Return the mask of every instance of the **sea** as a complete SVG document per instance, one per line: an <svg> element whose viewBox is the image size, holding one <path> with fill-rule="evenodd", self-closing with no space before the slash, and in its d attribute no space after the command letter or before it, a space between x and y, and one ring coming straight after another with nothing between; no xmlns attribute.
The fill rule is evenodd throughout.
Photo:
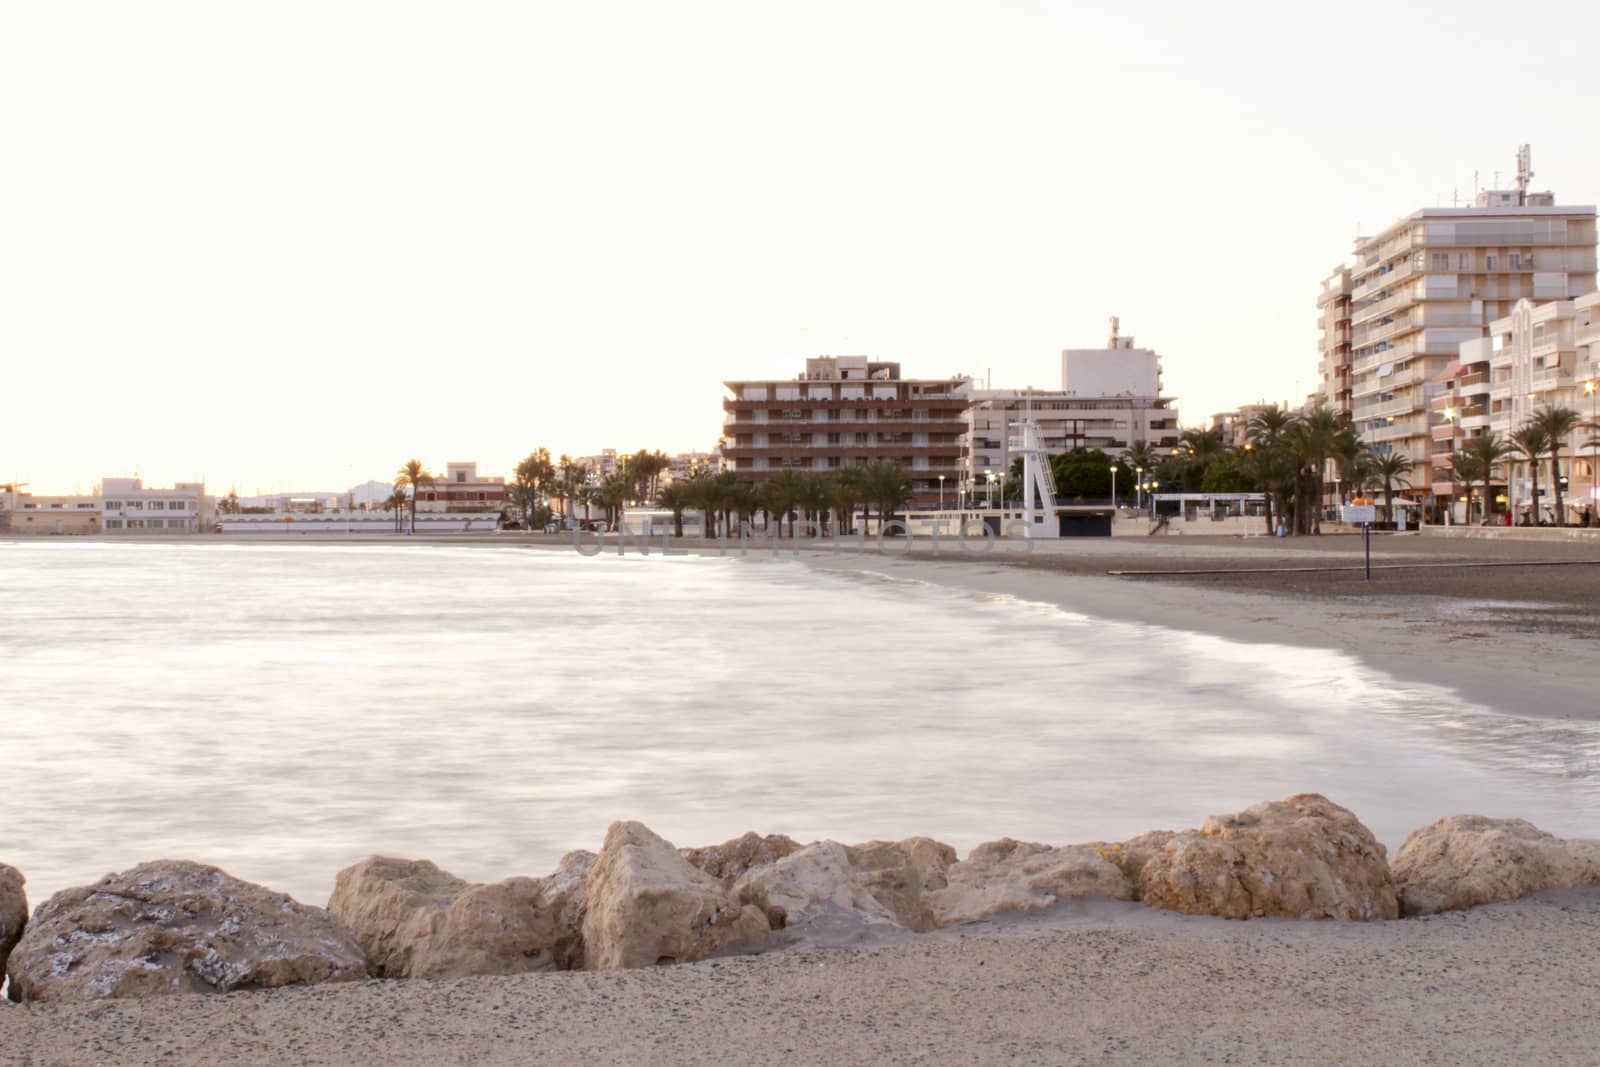
<svg viewBox="0 0 1600 1067"><path fill-rule="evenodd" d="M637 818L680 846L711 845L749 830L852 842L928 834L964 850L1002 836L1055 843L1120 839L1149 830L1199 826L1206 816L1305 791L1321 792L1356 812L1392 850L1409 831L1453 812L1523 817L1556 834L1593 835L1600 813L1600 725L1505 715L1448 689L1395 680L1338 651L1238 642L1217 636L1109 620L1015 597L977 594L861 568L820 570L789 558L646 557L505 546L0 541L0 861L22 869L32 901L151 859L199 860L312 903L325 903L339 869L374 854L427 859L472 881L548 873L568 849L598 848L611 821Z"/></svg>

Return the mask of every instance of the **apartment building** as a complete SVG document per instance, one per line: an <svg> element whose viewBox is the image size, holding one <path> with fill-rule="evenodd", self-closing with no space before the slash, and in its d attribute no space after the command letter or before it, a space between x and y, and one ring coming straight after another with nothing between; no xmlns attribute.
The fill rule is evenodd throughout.
<svg viewBox="0 0 1600 1067"><path fill-rule="evenodd" d="M595 455L577 457L574 462L587 470L587 485L598 486L620 469L620 459L616 448L608 448Z"/></svg>
<svg viewBox="0 0 1600 1067"><path fill-rule="evenodd" d="M1353 414L1352 381L1352 295L1351 271L1347 265L1335 268L1324 282L1318 299L1319 353L1319 373L1322 389L1316 399L1321 404L1349 416Z"/></svg>
<svg viewBox="0 0 1600 1067"><path fill-rule="evenodd" d="M1518 188L1480 193L1472 207L1426 208L1404 217L1373 236L1358 239L1350 277L1350 415L1368 443L1407 451L1418 470L1412 479L1421 486L1435 482L1431 403L1439 380L1461 356L1462 343L1487 336L1489 324L1510 314L1518 300L1569 300L1594 290L1596 273L1595 206L1558 206L1551 192L1529 192L1526 150L1519 154ZM1325 361L1323 396L1338 397L1340 390L1337 358ZM1327 306L1337 327L1337 296L1330 296Z"/></svg>
<svg viewBox="0 0 1600 1067"><path fill-rule="evenodd" d="M961 434L965 433L969 380L961 377L942 379L903 379L899 363L870 360L864 356L832 356L807 359L804 373L794 380L725 381L723 466L745 480L761 483L785 469L824 474L881 459L899 461L912 483L914 507L936 504L946 487L952 492L963 471Z"/></svg>
<svg viewBox="0 0 1600 1067"><path fill-rule="evenodd" d="M435 477L435 485L420 492L417 507L418 512L434 513L499 512L505 504L506 488L503 476L480 476L475 462L448 462L444 473Z"/></svg>
<svg viewBox="0 0 1600 1067"><path fill-rule="evenodd" d="M43 534L54 535L99 533L103 528L100 498L92 496L40 496L20 491L16 486L0 486L0 531L21 534Z"/></svg>
<svg viewBox="0 0 1600 1067"><path fill-rule="evenodd" d="M1179 443L1179 415L1172 398L1161 395L1161 361L1156 351L1136 347L1132 337L1120 335L1120 321L1114 318L1107 346L1100 349L1068 349L1062 351L1062 387L1059 391L970 389L967 409L965 487L981 489L989 474L1009 470L1016 423L1029 419L1038 427L1044 451L1052 454L1079 449L1099 449L1118 456L1140 442L1155 448L1175 449ZM1003 429L1012 426L1009 438Z"/></svg>
<svg viewBox="0 0 1600 1067"><path fill-rule="evenodd" d="M719 451L705 452L692 451L671 456L667 470L663 473L662 482L663 486L688 479L698 471L713 473L720 471L721 458Z"/></svg>

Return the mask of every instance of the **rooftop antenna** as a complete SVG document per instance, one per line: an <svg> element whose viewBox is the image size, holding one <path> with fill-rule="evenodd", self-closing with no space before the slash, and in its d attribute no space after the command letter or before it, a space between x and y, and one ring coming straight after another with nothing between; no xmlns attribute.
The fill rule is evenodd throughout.
<svg viewBox="0 0 1600 1067"><path fill-rule="evenodd" d="M1473 188L1474 198L1475 200L1480 190L1479 187L1479 171L1475 169L1474 172L1474 181Z"/></svg>
<svg viewBox="0 0 1600 1067"><path fill-rule="evenodd" d="M1518 202L1519 206L1525 206L1527 201L1527 191L1533 175L1531 168L1531 145L1524 144L1519 147L1517 154L1517 180Z"/></svg>

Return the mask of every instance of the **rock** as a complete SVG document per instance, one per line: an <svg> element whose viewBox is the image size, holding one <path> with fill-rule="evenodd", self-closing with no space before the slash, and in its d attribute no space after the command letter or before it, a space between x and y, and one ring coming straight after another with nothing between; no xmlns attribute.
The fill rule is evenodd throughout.
<svg viewBox="0 0 1600 1067"><path fill-rule="evenodd" d="M938 926L985 920L1001 913L1028 911L1050 907L1060 901L1095 896L1126 900L1134 898L1134 883L1109 856L1121 846L1096 844L1055 847L1006 839L979 845L966 860L948 869L948 886L932 894L928 904Z"/></svg>
<svg viewBox="0 0 1600 1067"><path fill-rule="evenodd" d="M1395 854L1392 866L1398 888L1401 913L1410 917L1516 898L1541 889L1600 883L1600 841L1557 838L1520 819L1497 819L1469 814L1445 817L1408 835Z"/></svg>
<svg viewBox="0 0 1600 1067"><path fill-rule="evenodd" d="M751 869L734 885L734 897L741 903L761 909L774 929L786 929L788 942L810 937L833 944L860 938L866 929L898 926L893 911L868 889L865 878L852 864L848 848L837 842L827 841L813 843L775 862Z"/></svg>
<svg viewBox="0 0 1600 1067"><path fill-rule="evenodd" d="M897 842L877 841L845 847L850 865L860 876L865 887L893 916L897 923L918 932L931 931L937 924L926 896L947 886L947 872L957 861L957 854L951 846L925 837L915 837Z"/></svg>
<svg viewBox="0 0 1600 1067"><path fill-rule="evenodd" d="M671 845L638 822L615 822L609 829L603 849L587 872L583 910L584 967L594 971L698 960L731 945L764 939L771 929L760 908L737 905L722 882L689 863Z"/></svg>
<svg viewBox="0 0 1600 1067"><path fill-rule="evenodd" d="M491 884L472 884L441 870L430 862L375 857L341 871L328 909L351 926L378 977L446 978L572 969L582 964L579 919L585 876L594 854L576 851L564 857L557 872L546 878L513 878Z"/></svg>
<svg viewBox="0 0 1600 1067"><path fill-rule="evenodd" d="M1120 843L1095 845L1106 859L1117 866L1133 884L1137 896L1139 879L1146 862L1164 850L1167 844L1176 834L1171 831L1152 831Z"/></svg>
<svg viewBox="0 0 1600 1067"><path fill-rule="evenodd" d="M21 937L28 918L28 904L24 889L25 879L18 869L0 863L0 979L4 976L8 956Z"/></svg>
<svg viewBox="0 0 1600 1067"><path fill-rule="evenodd" d="M719 845L693 849L681 849L680 853L687 862L716 878L731 883L754 867L772 863L798 850L802 846L785 835L758 835L752 831Z"/></svg>
<svg viewBox="0 0 1600 1067"><path fill-rule="evenodd" d="M1383 847L1352 813L1317 794L1299 794L1283 801L1258 804L1237 814L1209 817L1200 830L1175 834L1141 866L1138 881L1139 896L1147 905L1188 913L1243 919L1268 916L1362 920L1392 919L1398 916L1396 890Z"/></svg>
<svg viewBox="0 0 1600 1067"><path fill-rule="evenodd" d="M163 860L106 876L94 885L61 891L38 908L10 959L11 996L24 1002L83 1000L189 992L212 992L361 979L369 974L358 942L344 924L322 909L304 905L283 894L234 878L219 869L186 861Z"/></svg>

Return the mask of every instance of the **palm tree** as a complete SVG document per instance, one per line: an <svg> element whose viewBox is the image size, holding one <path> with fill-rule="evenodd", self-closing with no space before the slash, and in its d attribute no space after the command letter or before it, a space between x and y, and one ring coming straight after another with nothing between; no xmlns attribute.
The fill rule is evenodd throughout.
<svg viewBox="0 0 1600 1067"><path fill-rule="evenodd" d="M1471 438L1463 445L1461 450L1477 458L1483 465L1485 484L1484 499L1484 525L1490 524L1493 513L1493 495L1490 484L1493 479L1493 468L1510 458L1516 450L1492 431L1488 431L1481 435Z"/></svg>
<svg viewBox="0 0 1600 1067"><path fill-rule="evenodd" d="M683 512L691 504L687 488L688 482L672 482L661 490L657 498L657 504L671 511L674 521L674 537L683 538Z"/></svg>
<svg viewBox="0 0 1600 1067"><path fill-rule="evenodd" d="M912 485L900 464L891 460L876 460L864 467L863 488L865 498L873 502L878 508L878 529L881 536L887 522L891 521L895 512L911 495Z"/></svg>
<svg viewBox="0 0 1600 1067"><path fill-rule="evenodd" d="M777 521L777 535L781 540L785 518L790 518L793 510L800 501L806 489L806 478L793 468L784 468L762 486L761 496L769 523L774 517Z"/></svg>
<svg viewBox="0 0 1600 1067"><path fill-rule="evenodd" d="M1392 523L1396 522L1393 505L1393 489L1396 483L1404 487L1409 487L1410 483L1406 476L1413 470L1413 462L1407 453L1392 450L1374 455L1372 473L1375 481L1381 481L1385 496L1385 508L1387 519Z"/></svg>
<svg viewBox="0 0 1600 1067"><path fill-rule="evenodd" d="M383 501L382 506L385 511L394 511L395 533L401 532L404 513L410 498L404 488L397 485L389 497Z"/></svg>
<svg viewBox="0 0 1600 1067"><path fill-rule="evenodd" d="M815 474L806 478L796 501L809 521L815 521L812 535L821 537L825 530L827 512L833 498L833 488L831 480Z"/></svg>
<svg viewBox="0 0 1600 1067"><path fill-rule="evenodd" d="M1450 455L1450 466L1453 476L1465 484L1467 491L1465 520L1469 525L1472 520L1473 485L1480 477L1486 479L1488 475L1486 466L1480 458L1469 452L1462 450L1457 450Z"/></svg>
<svg viewBox="0 0 1600 1067"><path fill-rule="evenodd" d="M625 469L620 469L605 480L595 494L596 502L606 509L607 523L614 529L618 526L622 512L635 487L632 477Z"/></svg>
<svg viewBox="0 0 1600 1067"><path fill-rule="evenodd" d="M405 463L398 471L396 485L410 490L410 526L414 533L417 501L423 487L432 487L436 484L434 476L428 473L420 460L413 458Z"/></svg>
<svg viewBox="0 0 1600 1067"><path fill-rule="evenodd" d="M1188 452L1202 465L1208 464L1212 458L1224 451L1226 446L1221 429L1193 429L1181 431L1180 438Z"/></svg>
<svg viewBox="0 0 1600 1067"><path fill-rule="evenodd" d="M1529 464L1531 492L1530 525L1539 525L1539 507L1538 465L1540 457L1549 449L1549 437L1543 428L1530 421L1510 435L1510 443L1515 451L1515 457Z"/></svg>
<svg viewBox="0 0 1600 1067"><path fill-rule="evenodd" d="M1153 474L1160 464L1161 459L1151 448L1147 442L1141 441L1132 445L1126 452L1124 457L1127 464L1137 472L1141 470L1147 474Z"/></svg>
<svg viewBox="0 0 1600 1067"><path fill-rule="evenodd" d="M1566 440L1582 423L1582 416L1574 409L1563 406L1543 408L1529 420L1547 435L1547 449L1551 458L1551 478L1554 488L1556 525L1566 526L1564 510L1560 468L1560 452Z"/></svg>
<svg viewBox="0 0 1600 1067"><path fill-rule="evenodd" d="M1298 418L1279 405L1270 405L1252 415L1247 425L1248 450L1252 459L1251 466L1266 490L1271 506L1269 527L1281 525L1287 507L1285 488L1297 484L1300 473L1298 459L1286 443L1286 435Z"/></svg>
<svg viewBox="0 0 1600 1067"><path fill-rule="evenodd" d="M851 533L854 507L864 502L864 468L859 465L853 465L841 469L832 484L833 503L839 514L840 531L846 535Z"/></svg>

